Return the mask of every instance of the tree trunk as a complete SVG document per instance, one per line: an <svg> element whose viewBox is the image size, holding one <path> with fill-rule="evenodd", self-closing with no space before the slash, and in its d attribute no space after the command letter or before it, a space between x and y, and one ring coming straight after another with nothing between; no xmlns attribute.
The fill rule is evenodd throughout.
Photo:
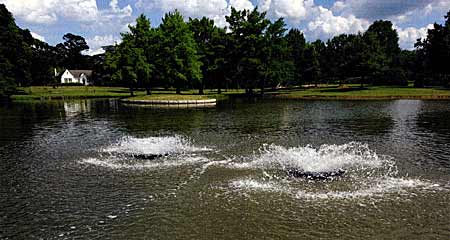
<svg viewBox="0 0 450 240"><path fill-rule="evenodd" d="M361 77L360 87L361 89L365 86L363 85L364 83L364 77Z"/></svg>
<svg viewBox="0 0 450 240"><path fill-rule="evenodd" d="M262 81L261 88L261 95L264 95L265 85L265 77Z"/></svg>
<svg viewBox="0 0 450 240"><path fill-rule="evenodd" d="M203 83L203 79L200 85L199 91L199 95L204 95L204 90Z"/></svg>
<svg viewBox="0 0 450 240"><path fill-rule="evenodd" d="M134 91L133 86L130 86L130 92L132 98L134 95Z"/></svg>
<svg viewBox="0 0 450 240"><path fill-rule="evenodd" d="M147 95L151 95L151 89L148 85L146 88L146 93Z"/></svg>
<svg viewBox="0 0 450 240"><path fill-rule="evenodd" d="M181 92L180 87L177 87L176 90L176 94L181 94Z"/></svg>
<svg viewBox="0 0 450 240"><path fill-rule="evenodd" d="M221 94L222 93L221 88L221 81L218 81L217 87L218 89L218 94ZM215 73L215 78L217 81L217 73Z"/></svg>

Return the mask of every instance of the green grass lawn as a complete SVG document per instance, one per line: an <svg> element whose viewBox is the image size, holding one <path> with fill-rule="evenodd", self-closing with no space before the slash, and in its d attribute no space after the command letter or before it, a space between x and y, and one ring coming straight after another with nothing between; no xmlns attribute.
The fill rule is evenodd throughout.
<svg viewBox="0 0 450 240"><path fill-rule="evenodd" d="M403 87L391 87L371 86L361 89L355 86L340 88L336 87L308 88L309 89L286 90L280 90L272 93L282 98L293 98L291 99L300 98L321 98L319 97L328 98L339 98L346 99L344 98L352 99L389 98L446 98L450 97L450 89L434 88L425 88Z"/></svg>
<svg viewBox="0 0 450 240"><path fill-rule="evenodd" d="M83 98L119 98L130 97L130 93L128 88L116 87L106 87L84 86L61 86L56 88L44 86L35 86L31 87L26 87L18 88L17 94L12 96L12 100L37 100ZM205 95L198 95L198 90L192 90L182 91L181 95L176 95L174 89L167 90L159 89L152 90L152 95L147 96L144 90L135 91L136 96L132 99L166 100L187 100L218 99L224 99L227 95L243 93L243 90L230 90L218 95L216 90L205 90Z"/></svg>
<svg viewBox="0 0 450 240"><path fill-rule="evenodd" d="M348 99L372 99L395 98L421 98L450 99L450 89L436 88L393 87L389 87L369 86L361 89L356 85L350 85L340 88L336 85L332 86L322 86L319 88L310 88L287 90L267 91L268 95L273 94L275 97L293 99L325 98ZM66 86L57 88L42 86L32 86L34 87L19 88L17 94L12 96L12 100L35 100L81 98L119 98L130 97L129 89L120 87L105 87L83 86ZM175 90L171 90L155 89L150 96L145 95L145 91L140 90L135 92L136 96L130 99L141 100L192 100L215 99L220 100L225 99L231 95L239 95L244 94L244 90L232 90L224 91L218 95L216 90L205 90L205 95L198 95L198 90L190 90L184 91L179 95L175 94Z"/></svg>
<svg viewBox="0 0 450 240"><path fill-rule="evenodd" d="M83 86L64 86L55 88L51 87L43 86L34 86L32 87L18 88L18 93L12 96L12 100L22 100L45 99L51 99L74 98L98 98L121 97L125 97L130 95L128 88L112 87L105 87ZM137 94L144 94L144 92L137 92Z"/></svg>

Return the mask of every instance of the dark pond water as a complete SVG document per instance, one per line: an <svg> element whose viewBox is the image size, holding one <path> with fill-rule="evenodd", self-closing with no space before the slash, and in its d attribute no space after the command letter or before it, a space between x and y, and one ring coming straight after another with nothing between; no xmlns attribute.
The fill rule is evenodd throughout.
<svg viewBox="0 0 450 240"><path fill-rule="evenodd" d="M450 239L450 101L271 101L226 103L209 109L158 109L124 106L113 100L82 100L66 102L16 103L0 106L0 239L297 239L301 238L348 239ZM290 168L319 172L345 169L345 175L331 181L315 181L287 176L285 171ZM150 156L160 155L153 159L143 159Z"/></svg>

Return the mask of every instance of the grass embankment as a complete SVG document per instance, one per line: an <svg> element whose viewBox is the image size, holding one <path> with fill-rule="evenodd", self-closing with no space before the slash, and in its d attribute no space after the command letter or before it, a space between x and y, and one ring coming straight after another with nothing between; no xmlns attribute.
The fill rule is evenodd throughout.
<svg viewBox="0 0 450 240"><path fill-rule="evenodd" d="M403 87L386 87L372 86L361 88L354 86L348 87L328 86L328 87L287 90L279 90L275 92L272 92L276 98L297 99L359 99L364 100L369 99L450 99L450 89L436 88L425 88Z"/></svg>
<svg viewBox="0 0 450 240"><path fill-rule="evenodd" d="M17 94L12 96L12 100L35 100L58 99L75 98L73 99L82 98L101 98L122 97L126 97L130 95L128 88L112 87L104 87L82 86L63 86L55 88L51 87L41 86L35 86L31 87L19 88ZM145 92L137 92L137 94L142 94Z"/></svg>
<svg viewBox="0 0 450 240"><path fill-rule="evenodd" d="M131 96L128 88L116 87L77 86L62 86L55 88L48 86L34 86L32 87L25 87L19 88L16 94L11 97L14 100L39 100L62 99L101 98L127 98ZM205 95L198 95L198 90L192 90L182 91L182 95L175 94L175 90L170 90L156 89L152 91L152 95L146 95L146 92L142 90L134 91L136 96L129 99L134 100L198 100L215 99L219 100L227 98L227 95L238 94L244 93L242 90L229 90L221 94L217 94L217 91L211 90L205 90Z"/></svg>
<svg viewBox="0 0 450 240"><path fill-rule="evenodd" d="M37 100L60 99L99 98L128 98L131 100L202 100L213 99L222 100L231 95L243 95L245 90L232 90L224 91L218 95L216 90L205 90L205 95L198 95L198 90L193 90L183 91L181 95L175 94L175 90L170 90L156 89L152 91L152 95L146 95L144 91L135 91L136 97L130 98L129 88L115 87L73 86L57 87L33 86L34 87L19 88L17 94L12 96L12 100ZM450 99L450 89L438 88L391 87L387 87L369 86L362 89L355 85L349 85L344 87L340 87L336 85L329 85L316 88L282 89L275 91L268 91L266 95L271 95L276 98L291 99L358 99L362 100L379 99Z"/></svg>

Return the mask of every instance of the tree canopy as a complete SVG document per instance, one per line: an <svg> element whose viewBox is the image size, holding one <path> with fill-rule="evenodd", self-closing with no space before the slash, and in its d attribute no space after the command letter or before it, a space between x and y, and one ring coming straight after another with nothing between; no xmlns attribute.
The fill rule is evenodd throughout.
<svg viewBox="0 0 450 240"><path fill-rule="evenodd" d="M407 85L408 81L414 81L416 86L450 85L450 12L446 15L444 24L434 24L434 28L429 30L426 38L417 40L415 51L401 50L399 46L399 36L390 21L380 20L373 22L366 31L355 34L342 34L329 39L325 42L319 40L307 42L303 33L295 28L288 29L283 19L269 20L265 12L261 12L257 9L240 11L232 8L229 16L226 16L227 28L219 28L213 20L206 17L186 21L179 11L166 13L159 26L152 26L150 21L144 14L137 17L135 25L130 25L128 32L122 34L122 42L113 46L105 46L106 53L92 57L85 54L89 47L83 37L70 33L63 36L63 42L53 46L33 38L28 30L21 29L16 25L12 14L0 3L0 96L7 96L13 94L16 86L40 85L55 84L54 69L94 69L95 83L105 85L117 85L128 86L133 94L134 88L145 88L150 95L152 87L174 88L178 94L184 89L198 89L200 94L204 93L203 88L217 88L219 93L224 88L244 88L247 94L253 94L256 88L262 93L268 88L315 85L322 83L355 83L381 85Z"/></svg>

